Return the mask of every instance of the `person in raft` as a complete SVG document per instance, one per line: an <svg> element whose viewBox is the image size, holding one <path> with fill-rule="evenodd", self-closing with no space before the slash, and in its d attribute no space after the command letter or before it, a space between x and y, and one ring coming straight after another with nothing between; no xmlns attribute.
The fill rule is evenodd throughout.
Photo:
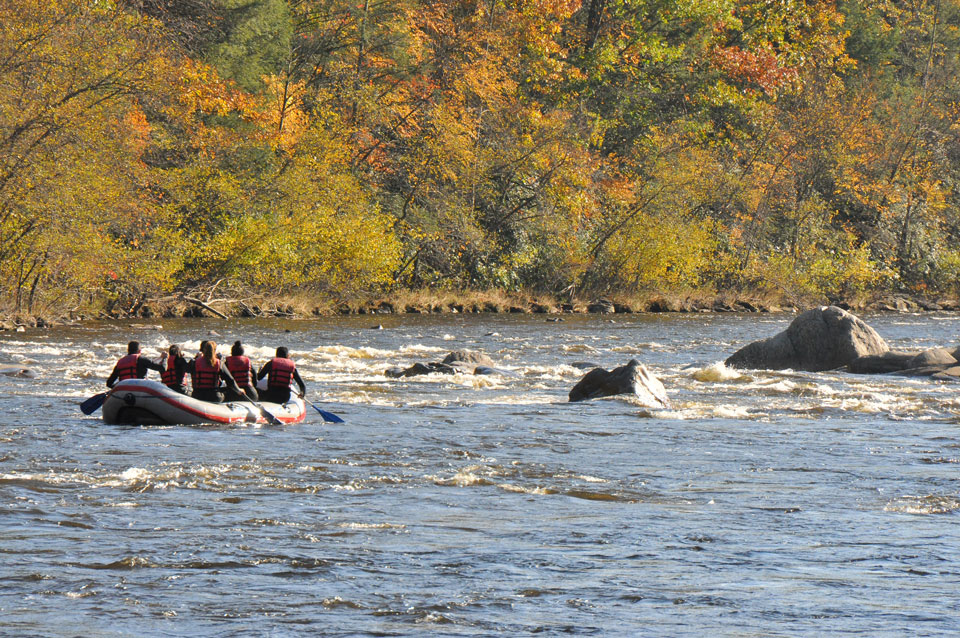
<svg viewBox="0 0 960 638"><path fill-rule="evenodd" d="M178 345L170 345L166 359L166 367L161 374L161 380L167 387L181 394L187 395L187 389L185 383L188 363L181 350Z"/></svg>
<svg viewBox="0 0 960 638"><path fill-rule="evenodd" d="M187 363L187 369L193 376L193 388L192 397L200 400L217 403L221 403L225 395L219 390L220 380L224 382L228 391L232 391L238 395L242 393L226 366L222 364L216 353L216 343L212 341L204 341L201 345L201 355Z"/></svg>
<svg viewBox="0 0 960 638"><path fill-rule="evenodd" d="M267 375L268 385L264 399L272 403L283 404L290 400L290 388L291 380L295 381L299 387L299 396L303 397L305 393L305 385L294 363L289 357L289 350L285 347L277 347L275 358L263 365L257 375L257 381Z"/></svg>
<svg viewBox="0 0 960 638"><path fill-rule="evenodd" d="M117 382L135 378L145 378L149 369L162 373L164 369L160 363L154 362L140 355L140 345L138 341L129 341L127 348L127 354L118 361L105 383L111 389ZM165 358L165 352L161 359Z"/></svg>
<svg viewBox="0 0 960 638"><path fill-rule="evenodd" d="M195 361L203 356L203 350L209 342L208 340L202 340L199 345L199 349L194 356L194 360L188 363L187 369L191 377L192 386L196 387L197 380L196 375ZM222 359L220 353L216 353L217 359Z"/></svg>
<svg viewBox="0 0 960 638"><path fill-rule="evenodd" d="M224 363L234 379L237 385L244 393L236 395L230 391L227 395L227 401L256 401L260 398L254 384L254 370L250 359L244 355L244 349L240 340L236 340L231 349L231 356L225 358Z"/></svg>

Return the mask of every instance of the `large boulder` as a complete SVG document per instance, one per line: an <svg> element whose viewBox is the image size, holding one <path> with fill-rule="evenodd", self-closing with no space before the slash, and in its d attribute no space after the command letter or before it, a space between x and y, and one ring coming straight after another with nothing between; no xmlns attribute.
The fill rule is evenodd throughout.
<svg viewBox="0 0 960 638"><path fill-rule="evenodd" d="M645 407L669 407L670 403L663 385L645 366L636 360L632 360L625 365L609 371L601 368L595 368L586 374L569 393L569 401L574 402L601 397L623 394L634 394Z"/></svg>
<svg viewBox="0 0 960 638"><path fill-rule="evenodd" d="M889 350L888 345L872 328L854 315L835 306L828 306L809 310L798 316L785 331L763 340L751 343L739 350L724 362L728 367L762 369L791 369L809 371L821 371L834 369L845 366L859 358L870 355L881 355Z"/></svg>

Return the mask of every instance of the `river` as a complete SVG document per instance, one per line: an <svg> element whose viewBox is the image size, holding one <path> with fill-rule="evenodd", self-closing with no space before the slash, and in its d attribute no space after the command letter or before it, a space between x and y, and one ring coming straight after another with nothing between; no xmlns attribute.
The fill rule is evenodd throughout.
<svg viewBox="0 0 960 638"><path fill-rule="evenodd" d="M303 321L148 320L0 334L0 365L27 365L37 379L0 378L3 412L0 437L0 636L583 636L945 636L960 633L960 539L958 482L960 402L955 383L891 376L727 370L719 363L739 347L785 329L793 315L668 314L548 317L541 315L360 316ZM288 426L133 427L108 425L79 411L78 403L96 393L129 339L140 339L148 356L174 341L191 352L210 334L225 345L240 337L258 365L279 345L288 345L315 402L346 420L327 425L313 412L304 423ZM638 359L663 381L674 407L647 410L626 396L571 404L565 398L583 372L572 364L587 361L609 368ZM863 316L896 349L957 345L960 317L954 314L890 315ZM398 380L383 376L387 367L438 360L458 348L482 351L519 376L434 375Z"/></svg>

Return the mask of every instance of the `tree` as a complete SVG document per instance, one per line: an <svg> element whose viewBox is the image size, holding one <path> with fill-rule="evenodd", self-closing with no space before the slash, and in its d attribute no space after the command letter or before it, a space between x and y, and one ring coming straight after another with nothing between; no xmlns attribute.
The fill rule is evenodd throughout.
<svg viewBox="0 0 960 638"><path fill-rule="evenodd" d="M121 268L109 266L143 241L156 224L150 204L141 197L137 187L144 175L139 156L149 135L137 98L168 70L154 22L102 3L94 4L73 0L51 3L16 0L0 5L0 23L17 26L0 31L0 268L4 290L15 291L15 305L31 307L42 287L68 283L61 293L92 284Z"/></svg>

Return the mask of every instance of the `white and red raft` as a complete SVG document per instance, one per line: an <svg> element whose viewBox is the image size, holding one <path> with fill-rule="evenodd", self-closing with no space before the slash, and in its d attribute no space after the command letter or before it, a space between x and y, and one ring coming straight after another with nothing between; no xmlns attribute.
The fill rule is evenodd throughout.
<svg viewBox="0 0 960 638"><path fill-rule="evenodd" d="M109 424L163 425L224 424L252 423L269 424L271 415L284 424L296 423L305 420L306 406L303 400L294 396L287 403L281 404L265 402L236 402L214 403L203 401L175 392L159 382L142 379L130 379L117 384L107 394L102 407L103 420Z"/></svg>

